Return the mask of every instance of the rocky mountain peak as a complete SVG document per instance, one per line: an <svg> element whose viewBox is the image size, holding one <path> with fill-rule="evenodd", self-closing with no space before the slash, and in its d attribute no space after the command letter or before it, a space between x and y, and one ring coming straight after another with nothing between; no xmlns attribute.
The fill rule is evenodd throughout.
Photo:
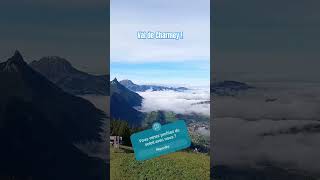
<svg viewBox="0 0 320 180"><path fill-rule="evenodd" d="M1 70L8 72L17 72L26 65L27 65L23 58L23 57L19 51L17 50L16 50L13 56L9 58L6 62L2 63Z"/></svg>
<svg viewBox="0 0 320 180"><path fill-rule="evenodd" d="M135 84L130 80L126 79L124 80L122 80L119 82L123 85L127 86L132 85L137 85Z"/></svg>

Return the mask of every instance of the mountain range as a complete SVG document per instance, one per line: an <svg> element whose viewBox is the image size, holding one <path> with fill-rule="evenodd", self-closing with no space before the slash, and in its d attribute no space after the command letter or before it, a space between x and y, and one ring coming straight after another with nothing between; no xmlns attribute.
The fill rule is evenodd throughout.
<svg viewBox="0 0 320 180"><path fill-rule="evenodd" d="M91 179L101 180L107 178L107 165L103 160L89 157L73 145L78 142L95 141L101 141L102 126L106 116L105 114L88 101L65 92L60 88L45 77L30 67L24 60L20 53L17 50L14 55L6 61L0 64L0 140L1 144L0 153L0 174L23 175L32 175L33 179L76 179L80 180Z"/></svg>
<svg viewBox="0 0 320 180"><path fill-rule="evenodd" d="M215 82L211 83L210 88L211 93L214 94L222 96L230 96L234 95L239 92L242 91L248 90L253 88L255 87L250 86L245 83L234 81L222 81L220 82Z"/></svg>
<svg viewBox="0 0 320 180"><path fill-rule="evenodd" d="M136 109L141 106L142 101L142 97L138 94L130 90L124 86L115 79L110 82L108 76L99 76L91 75L87 73L81 71L75 68L65 59L60 57L54 56L47 56L49 57L44 57L37 61L33 61L29 64L33 69L41 74L64 91L74 95L85 95L89 94L100 95L110 95L110 105L111 118L115 119L119 119L127 121L131 127L139 127L144 118L144 114Z"/></svg>
<svg viewBox="0 0 320 180"><path fill-rule="evenodd" d="M47 56L49 57L44 57L36 61L32 61L29 65L35 70L40 73L52 82L61 88L65 91L75 95L83 95L87 94L102 95L109 95L109 77L106 75L92 75L78 70L71 65L66 59L56 56Z"/></svg>
<svg viewBox="0 0 320 180"><path fill-rule="evenodd" d="M121 80L120 83L127 88L132 91L137 92L144 92L148 90L155 91L173 90L174 91L183 91L188 90L188 88L182 87L176 87L178 88L172 87L161 86L153 85L138 85L134 83L130 80Z"/></svg>

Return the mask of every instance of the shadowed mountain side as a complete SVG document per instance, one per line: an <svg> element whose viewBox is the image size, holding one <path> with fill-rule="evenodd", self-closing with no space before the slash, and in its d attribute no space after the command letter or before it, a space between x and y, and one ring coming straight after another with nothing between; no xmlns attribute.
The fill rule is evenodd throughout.
<svg viewBox="0 0 320 180"><path fill-rule="evenodd" d="M40 73L52 82L54 83L65 91L75 95L93 94L98 95L109 95L109 75L104 75L98 76L89 74L78 70L73 67L67 60L56 56L46 57L39 59L41 60L31 62L30 65L32 68Z"/></svg>
<svg viewBox="0 0 320 180"><path fill-rule="evenodd" d="M46 121L46 117L31 103L26 102L17 98L11 100L7 105L3 117L2 125L0 133L0 139L2 146L0 150L0 174L27 175L32 175L32 179L74 179L82 180L93 179L102 180L107 177L107 165L104 161L97 159L88 157L79 150L71 143L67 141L63 134L53 128L50 122Z"/></svg>
<svg viewBox="0 0 320 180"><path fill-rule="evenodd" d="M88 101L64 92L58 87L49 81L43 76L31 68L24 61L20 53L16 52L13 57L9 58L6 62L0 63L0 139L1 143L0 154L0 174L25 175L32 175L34 179L102 179L106 179L107 175L107 164L100 159L90 158L75 147L74 143L78 142L93 141L101 141L101 128L105 114L96 108Z"/></svg>
<svg viewBox="0 0 320 180"><path fill-rule="evenodd" d="M17 51L16 54L6 62L0 64L1 95L0 96L2 113L4 112L6 105L11 102L14 97L22 100L25 102L30 103L44 115L46 120L62 134L71 141L83 141L89 139L98 139L97 132L101 132L100 128L103 118L105 118L105 114L94 106L88 101L78 97L66 93L28 66L23 60L22 56Z"/></svg>
<svg viewBox="0 0 320 180"><path fill-rule="evenodd" d="M111 96L115 93L120 94L124 99L130 106L141 106L142 100L143 98L138 94L128 89L120 83L118 82L116 78L113 80L112 80L110 84L111 93L110 97Z"/></svg>
<svg viewBox="0 0 320 180"><path fill-rule="evenodd" d="M143 113L140 112L129 105L119 94L116 93L111 96L111 117L114 119L118 119L127 121L131 127L139 127L142 125L142 121L144 116Z"/></svg>
<svg viewBox="0 0 320 180"><path fill-rule="evenodd" d="M142 121L144 117L143 113L142 113L134 108L134 107L139 106L141 106L142 100L143 98L138 94L129 90L118 82L116 78L110 83L111 87L110 108L111 118L115 119L119 119L127 121L131 127L137 127L141 126Z"/></svg>

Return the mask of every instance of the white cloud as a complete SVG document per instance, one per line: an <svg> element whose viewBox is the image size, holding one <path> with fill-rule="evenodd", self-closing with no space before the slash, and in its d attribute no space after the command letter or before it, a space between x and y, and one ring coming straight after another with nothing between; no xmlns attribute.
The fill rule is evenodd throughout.
<svg viewBox="0 0 320 180"><path fill-rule="evenodd" d="M273 121L269 119L265 119L257 121L249 121L238 118L215 118L214 123L214 131L213 148L215 155L212 162L217 165L242 166L242 167L249 166L254 167L263 162L272 164L276 167L289 168L311 172L318 172L320 169L320 156L318 156L320 144L319 142L320 134L308 134L304 133L296 134L287 134L263 137L258 134L289 128L306 125L310 123L320 123L315 121L305 120Z"/></svg>
<svg viewBox="0 0 320 180"><path fill-rule="evenodd" d="M268 119L280 120L285 119L305 119L320 120L320 97L320 86L310 84L294 85L288 86L290 85L281 84L267 84L245 92L240 93L238 96L232 97L214 97L214 105L215 103L214 111L215 117L234 117L251 120ZM273 99L274 101L265 102L269 99Z"/></svg>
<svg viewBox="0 0 320 180"><path fill-rule="evenodd" d="M210 112L210 104L194 104L201 102L210 100L209 90L203 90L197 89L199 90L192 90L183 92L167 91L148 91L139 93L144 99L142 105L142 111L147 112L160 110L167 111L172 111L176 113L184 114L197 113L209 116Z"/></svg>
<svg viewBox="0 0 320 180"><path fill-rule="evenodd" d="M319 125L320 113L320 86L316 84L264 84L256 89L242 93L234 97L214 97L214 123L213 128L214 137L212 145L216 157L212 159L214 164L234 166L249 166L254 167L263 162L287 169L295 169L310 172L320 172L320 156L317 155L320 150L320 142L319 144L320 133L313 132L313 133L308 132L293 134L276 134L282 130L288 130L291 128L302 128L306 125ZM277 133L269 136L260 136L265 133ZM276 101L266 102L268 98L278 99Z"/></svg>

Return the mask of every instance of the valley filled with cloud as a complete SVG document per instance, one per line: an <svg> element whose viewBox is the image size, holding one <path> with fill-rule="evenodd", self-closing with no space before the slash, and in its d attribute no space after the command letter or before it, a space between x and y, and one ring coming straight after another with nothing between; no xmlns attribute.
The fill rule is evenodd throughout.
<svg viewBox="0 0 320 180"><path fill-rule="evenodd" d="M316 83L263 83L259 84L255 84L255 88L247 91L241 92L234 96L214 96L214 114L213 128L214 139L213 139L215 158L211 158L215 165L226 165L239 167L241 166L257 168L270 165L289 170L293 170L315 174L320 171L320 157L318 154L320 147L319 139L320 135L320 85Z"/></svg>
<svg viewBox="0 0 320 180"><path fill-rule="evenodd" d="M144 99L142 103L141 111L146 112L162 110L163 111L172 111L178 114L188 114L195 113L208 116L210 115L210 102L209 104L210 97L209 88L205 89L206 88L199 88L183 91L182 92L169 90L167 91L148 91L139 93Z"/></svg>

